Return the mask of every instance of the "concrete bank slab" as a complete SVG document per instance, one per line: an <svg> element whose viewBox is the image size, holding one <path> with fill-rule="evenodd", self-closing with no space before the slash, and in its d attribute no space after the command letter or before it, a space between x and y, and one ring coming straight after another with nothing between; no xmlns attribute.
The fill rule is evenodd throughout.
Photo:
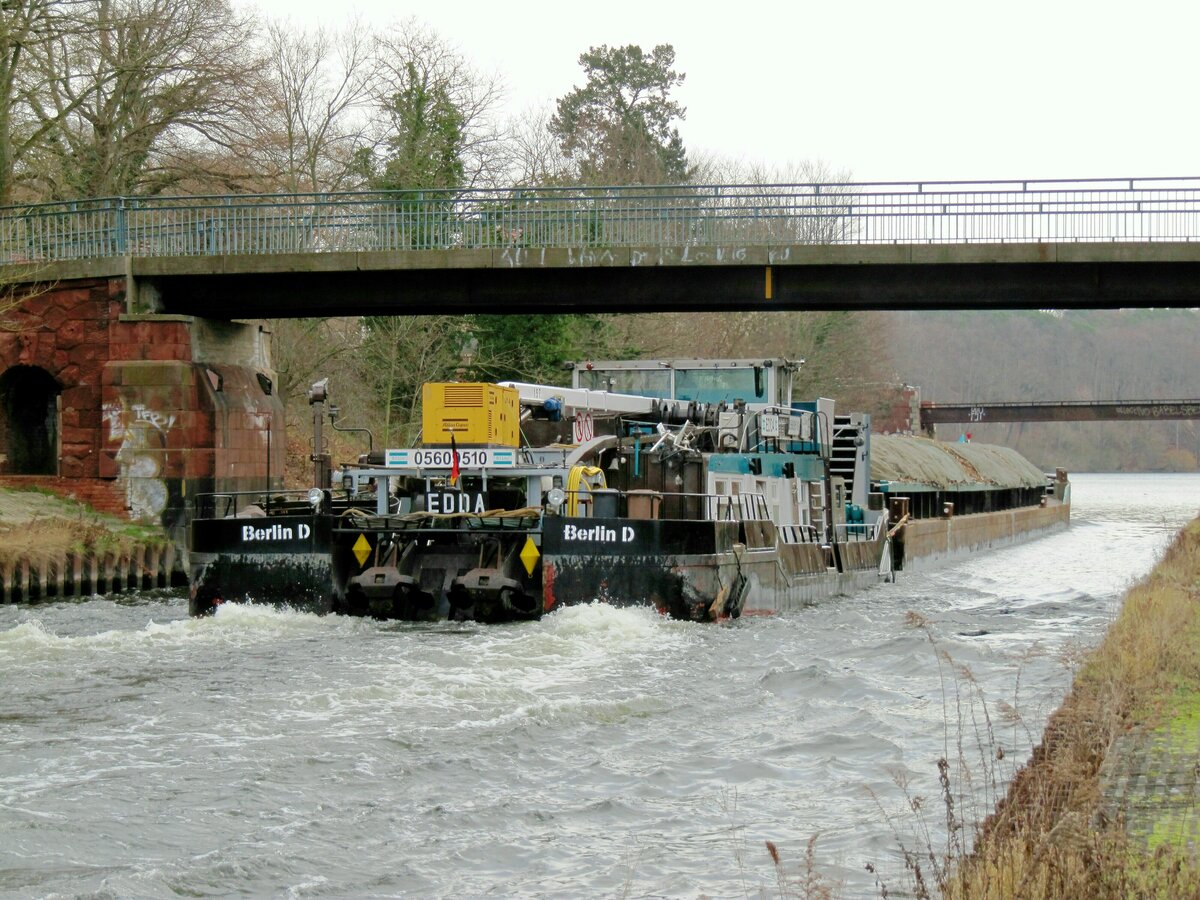
<svg viewBox="0 0 1200 900"><path fill-rule="evenodd" d="M1200 693L1182 692L1171 698L1161 724L1156 727L1139 727L1119 737L1109 751L1100 773L1101 811L1111 822L1123 820L1130 838L1151 852L1164 845L1186 852L1195 860L1200 844L1200 809L1196 804L1200 791Z"/></svg>

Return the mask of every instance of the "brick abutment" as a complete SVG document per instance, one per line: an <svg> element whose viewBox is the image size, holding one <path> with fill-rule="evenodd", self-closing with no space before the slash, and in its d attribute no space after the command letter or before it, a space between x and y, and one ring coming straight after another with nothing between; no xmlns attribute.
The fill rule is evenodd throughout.
<svg viewBox="0 0 1200 900"><path fill-rule="evenodd" d="M0 486L38 488L89 504L98 511L144 525L159 526L175 546L174 560L186 565L186 527L199 493L263 488L269 481L279 485L284 468L284 414L270 358L269 333L264 323L209 320L193 316L127 313L125 278L75 279L31 287L27 296L6 318L6 329L0 332ZM21 579L7 571L5 585Z"/></svg>

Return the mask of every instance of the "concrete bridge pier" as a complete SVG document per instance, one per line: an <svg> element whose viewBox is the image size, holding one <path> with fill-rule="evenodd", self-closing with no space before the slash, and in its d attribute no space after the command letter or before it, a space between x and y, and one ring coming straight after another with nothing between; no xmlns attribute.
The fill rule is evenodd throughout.
<svg viewBox="0 0 1200 900"><path fill-rule="evenodd" d="M36 286L3 320L0 329L0 485L32 484L89 502L103 511L164 527L180 548L179 561L186 571L186 528L197 494L215 491L254 490L282 486L285 452L285 419L271 364L269 331L262 322L209 320L190 315L127 314L125 277L76 280Z"/></svg>

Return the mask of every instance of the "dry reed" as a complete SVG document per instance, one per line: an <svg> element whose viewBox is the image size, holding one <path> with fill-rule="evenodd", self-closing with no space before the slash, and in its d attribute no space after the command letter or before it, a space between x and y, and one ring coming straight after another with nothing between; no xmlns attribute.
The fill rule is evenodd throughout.
<svg viewBox="0 0 1200 900"><path fill-rule="evenodd" d="M925 848L920 854L904 850L914 893L919 897L937 893L950 898L1049 898L1200 897L1200 867L1187 847L1162 843L1151 852L1142 838L1129 835L1123 821L1105 816L1102 806L1100 771L1118 736L1160 724L1180 698L1200 697L1200 522L1198 518L1181 531L1152 572L1127 593L1121 612L1098 647L1084 658L1068 697L1047 724L1042 741L983 823L973 849L966 849L959 837L972 820L965 817L944 759L938 764L949 837L943 852ZM975 733L980 747L993 746L990 721ZM995 784L1000 772L988 765L983 774ZM1192 736L1198 745L1190 750L1200 753L1200 736Z"/></svg>

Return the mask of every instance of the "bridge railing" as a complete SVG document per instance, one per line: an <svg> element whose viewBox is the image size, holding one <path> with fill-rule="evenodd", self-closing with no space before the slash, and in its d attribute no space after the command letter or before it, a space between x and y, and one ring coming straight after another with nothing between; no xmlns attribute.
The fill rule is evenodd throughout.
<svg viewBox="0 0 1200 900"><path fill-rule="evenodd" d="M774 246L806 244L1020 243L1079 241L1200 241L1200 178L1049 181L780 184L370 192L317 194L110 198L0 208L0 262L131 256L179 256L536 247L609 248L617 247Z"/></svg>

